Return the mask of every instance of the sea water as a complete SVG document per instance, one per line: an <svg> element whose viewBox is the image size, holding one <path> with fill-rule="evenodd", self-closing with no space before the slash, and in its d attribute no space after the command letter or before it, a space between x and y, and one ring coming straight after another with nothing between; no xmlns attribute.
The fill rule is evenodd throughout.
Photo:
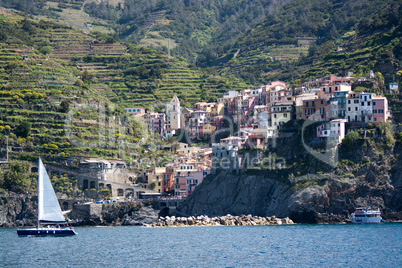
<svg viewBox="0 0 402 268"><path fill-rule="evenodd" d="M250 226L186 227L153 228L139 227L75 227L78 235L69 237L18 237L15 228L0 229L0 267L245 267L389 267L402 267L402 223L382 223L373 225L333 224L310 225Z"/></svg>

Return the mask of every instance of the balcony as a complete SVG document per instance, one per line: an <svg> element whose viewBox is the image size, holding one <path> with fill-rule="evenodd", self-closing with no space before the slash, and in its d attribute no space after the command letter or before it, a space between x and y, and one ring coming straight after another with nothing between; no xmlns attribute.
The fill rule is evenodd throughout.
<svg viewBox="0 0 402 268"><path fill-rule="evenodd" d="M373 114L372 111L367 110L363 110L362 112L361 110L361 115L366 116L371 116Z"/></svg>

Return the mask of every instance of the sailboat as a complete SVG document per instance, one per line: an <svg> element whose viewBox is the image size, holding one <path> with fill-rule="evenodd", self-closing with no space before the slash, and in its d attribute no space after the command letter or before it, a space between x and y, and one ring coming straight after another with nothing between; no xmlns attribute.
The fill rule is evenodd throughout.
<svg viewBox="0 0 402 268"><path fill-rule="evenodd" d="M76 234L73 227L60 228L58 224L66 224L66 221L63 215L58 201L54 190L49 177L43 164L41 159L39 157L38 170L38 218L37 227L32 229L18 229L16 233L20 236L68 236Z"/></svg>

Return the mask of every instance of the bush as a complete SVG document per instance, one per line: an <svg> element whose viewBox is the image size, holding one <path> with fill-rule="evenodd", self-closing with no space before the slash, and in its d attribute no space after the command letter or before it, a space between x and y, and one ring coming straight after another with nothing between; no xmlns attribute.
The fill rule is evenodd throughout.
<svg viewBox="0 0 402 268"><path fill-rule="evenodd" d="M27 191L30 184L29 169L30 165L29 162L23 161L19 161L15 160L10 162L10 168L4 172L4 175L0 177L0 188L3 188L9 191L12 191L17 193L21 193Z"/></svg>
<svg viewBox="0 0 402 268"><path fill-rule="evenodd" d="M31 124L29 122L25 121L23 121L17 126L15 130L15 134L20 137L27 138L29 136L31 129Z"/></svg>
<svg viewBox="0 0 402 268"><path fill-rule="evenodd" d="M149 187L150 187L151 191L152 190L155 188L156 184L153 182L152 182Z"/></svg>
<svg viewBox="0 0 402 268"><path fill-rule="evenodd" d="M109 188L104 188L99 190L99 194L105 199L109 199L112 195L111 196L111 192Z"/></svg>
<svg viewBox="0 0 402 268"><path fill-rule="evenodd" d="M64 113L67 113L69 110L69 103L66 101L62 101L60 105L60 111Z"/></svg>
<svg viewBox="0 0 402 268"><path fill-rule="evenodd" d="M358 133L356 131L352 131L348 133L342 141L342 145L345 146L354 146L356 144L360 137Z"/></svg>
<svg viewBox="0 0 402 268"><path fill-rule="evenodd" d="M45 54L49 54L53 52L53 51L52 47L48 46L45 46L41 48L40 49L39 51L44 54L47 55Z"/></svg>

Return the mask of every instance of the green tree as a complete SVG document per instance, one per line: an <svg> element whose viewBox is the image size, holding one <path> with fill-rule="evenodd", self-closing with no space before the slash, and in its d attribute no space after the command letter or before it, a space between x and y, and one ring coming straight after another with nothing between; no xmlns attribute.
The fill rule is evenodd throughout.
<svg viewBox="0 0 402 268"><path fill-rule="evenodd" d="M66 101L62 101L60 105L60 111L64 113L67 113L69 110L69 103Z"/></svg>
<svg viewBox="0 0 402 268"><path fill-rule="evenodd" d="M350 131L345 137L342 141L342 145L345 146L352 146L356 144L360 137L358 133L355 131Z"/></svg>
<svg viewBox="0 0 402 268"><path fill-rule="evenodd" d="M30 184L29 168L30 166L29 162L25 161L19 161L15 160L10 162L10 168L4 172L3 178L0 182L2 183L1 188L14 192L19 193L27 191Z"/></svg>
<svg viewBox="0 0 402 268"><path fill-rule="evenodd" d="M40 49L39 51L44 54L49 54L53 52L53 51L52 47L48 46L45 46L41 48Z"/></svg>
<svg viewBox="0 0 402 268"><path fill-rule="evenodd" d="M15 130L15 134L20 137L27 138L25 137L29 136L31 129L31 125L30 123L26 121L22 121L16 128Z"/></svg>
<svg viewBox="0 0 402 268"><path fill-rule="evenodd" d="M152 190L155 188L156 184L153 182L152 182L149 187L150 187L151 191Z"/></svg>

